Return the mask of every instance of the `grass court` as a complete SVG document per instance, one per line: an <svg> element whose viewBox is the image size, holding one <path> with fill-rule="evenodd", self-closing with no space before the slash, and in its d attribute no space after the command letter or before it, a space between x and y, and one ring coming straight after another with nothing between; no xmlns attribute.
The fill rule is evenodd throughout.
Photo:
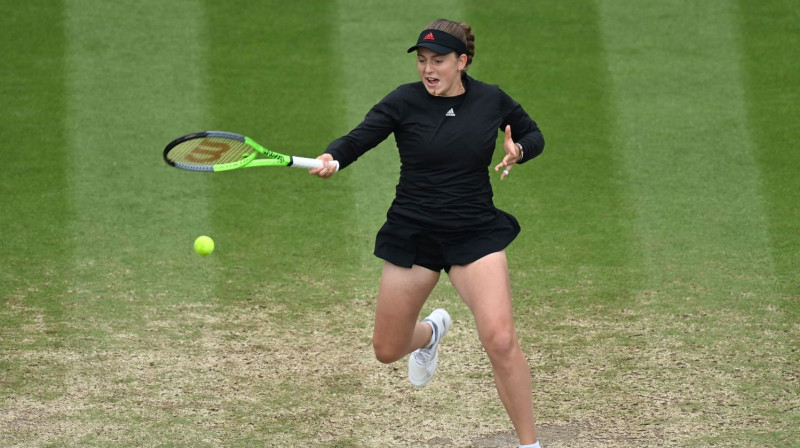
<svg viewBox="0 0 800 448"><path fill-rule="evenodd" d="M0 445L8 447L300 447L516 447L468 310L444 277L423 311L446 306L456 325L443 344L437 378L422 392L407 384L405 362L382 366L371 354L371 323L381 264L372 254L373 240L392 197L400 167L392 138L331 179L315 179L296 169L254 169L209 176L170 169L160 158L164 145L177 136L208 128L243 133L278 151L312 158L358 123L371 106L399 84L418 80L413 56L405 53L424 25L440 16L471 23L477 37L472 77L501 86L537 120L548 142L544 154L494 185L496 205L518 217L524 231L508 250L519 338L532 368L539 435L544 447L786 447L800 445L800 8L791 0L621 1L280 1L143 0L135 2L30 0L16 3L0 16L0 143L3 173L0 177ZM204 233L216 239L216 253L203 259L192 251L193 239Z"/></svg>

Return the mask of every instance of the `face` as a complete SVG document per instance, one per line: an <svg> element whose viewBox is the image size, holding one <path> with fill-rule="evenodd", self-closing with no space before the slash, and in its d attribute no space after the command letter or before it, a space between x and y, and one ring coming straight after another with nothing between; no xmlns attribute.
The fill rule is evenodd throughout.
<svg viewBox="0 0 800 448"><path fill-rule="evenodd" d="M445 55L441 55L429 49L420 46L417 51L417 64L419 73L423 84L431 95L438 96L453 96L461 94L464 92L461 80L461 72L465 67L467 59L467 55L456 56L455 52L450 53Z"/></svg>

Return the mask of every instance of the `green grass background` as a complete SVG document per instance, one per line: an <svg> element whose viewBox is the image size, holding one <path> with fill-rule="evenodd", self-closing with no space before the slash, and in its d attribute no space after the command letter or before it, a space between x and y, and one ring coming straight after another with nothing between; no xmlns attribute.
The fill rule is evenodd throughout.
<svg viewBox="0 0 800 448"><path fill-rule="evenodd" d="M544 446L788 446L800 445L800 152L800 6L788 0L617 2L610 1L404 2L360 1L257 2L188 0L124 2L35 0L14 5L0 19L0 139L4 164L0 192L0 446L270 446L376 446L379 432L397 446L418 446L412 436L391 426L370 426L369 412L408 416L396 428L435 418L402 401L388 403L381 387L358 387L346 364L316 353L292 360L308 378L286 377L259 401L226 392L234 386L204 391L202 378L237 378L235 368L209 368L238 333L259 331L291 345L295 331L311 351L324 335L369 357L370 321L381 263L370 254L373 239L391 200L399 169L392 138L327 182L298 171L256 169L211 176L172 170L161 161L161 148L175 136L205 128L241 132L279 151L313 158L359 122L369 108L398 84L417 80L413 59L404 52L424 24L440 16L470 22L478 38L472 76L501 86L537 120L548 142L544 155L495 185L496 205L518 216L524 231L508 250L520 337L533 367L536 406ZM468 312L444 279L430 303L449 305L457 322L469 322ZM485 421L504 422L483 369L475 393L486 397ZM168 350L200 365L174 370L146 358ZM192 240L202 233L216 238L217 251L205 259L192 252ZM473 441L496 429L467 423L453 431ZM351 404L352 426L336 425L341 401ZM139 374L118 376L97 369L118 362ZM348 394L380 397L367 405L347 401ZM174 410L207 409L212 401L222 416ZM443 399L466 404L472 398L442 392ZM242 354L274 349L244 344ZM290 412L315 402L303 418ZM322 362L335 370L321 373L313 367ZM458 418L458 405L443 411Z"/></svg>

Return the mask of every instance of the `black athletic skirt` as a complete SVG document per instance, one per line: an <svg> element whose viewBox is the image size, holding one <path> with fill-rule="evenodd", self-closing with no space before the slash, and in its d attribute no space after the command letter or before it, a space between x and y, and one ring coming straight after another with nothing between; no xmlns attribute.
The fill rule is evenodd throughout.
<svg viewBox="0 0 800 448"><path fill-rule="evenodd" d="M520 231L520 226L515 217L498 209L494 219L482 225L473 228L453 230L439 229L431 230L427 227L392 217L391 213L387 216L387 220L377 234L374 254L378 257L398 266L410 268L415 264L437 272L443 269L448 273L452 265L466 265L492 253L505 249L516 237Z"/></svg>

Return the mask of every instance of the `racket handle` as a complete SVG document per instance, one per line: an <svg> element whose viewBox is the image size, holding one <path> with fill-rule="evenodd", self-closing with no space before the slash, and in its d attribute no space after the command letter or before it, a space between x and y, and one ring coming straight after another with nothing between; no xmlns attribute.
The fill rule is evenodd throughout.
<svg viewBox="0 0 800 448"><path fill-rule="evenodd" d="M323 166L323 161L318 159L313 159L301 157L291 156L292 162L291 166L294 167L307 169L318 168Z"/></svg>

